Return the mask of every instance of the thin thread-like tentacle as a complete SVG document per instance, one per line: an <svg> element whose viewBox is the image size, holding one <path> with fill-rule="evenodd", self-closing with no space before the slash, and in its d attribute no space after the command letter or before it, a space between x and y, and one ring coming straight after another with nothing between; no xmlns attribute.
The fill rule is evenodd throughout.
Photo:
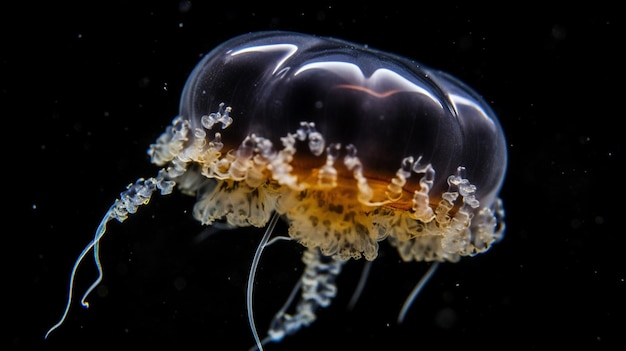
<svg viewBox="0 0 626 351"><path fill-rule="evenodd" d="M83 250L75 262L71 272L68 293L67 303L64 312L59 321L48 330L43 339L47 339L51 332L63 324L69 312L72 300L75 277L79 266L89 251L93 249L94 259L98 273L98 277L86 291L80 300L83 307L87 308L89 305L85 298L95 289L102 280L103 276L103 271L100 259L100 242L106 231L106 224L114 218L121 223L127 218L129 214L135 214L139 206L148 204L152 195L156 190L160 190L161 195L166 195L172 192L175 182L166 179L166 171L163 169L158 172L156 178L145 179L140 178L133 184L129 184L126 191L122 192L119 199L116 199L112 206L108 209L95 232L94 238Z"/></svg>
<svg viewBox="0 0 626 351"><path fill-rule="evenodd" d="M261 345L265 345L271 341L272 341L270 336L269 335L260 341ZM258 344L255 343L253 346L252 345L248 351L259 351Z"/></svg>
<svg viewBox="0 0 626 351"><path fill-rule="evenodd" d="M277 316L283 315L289 307L295 298L300 289L302 284L300 279L293 288L288 298L281 308L275 315ZM268 247L275 243L279 241L290 241L294 239L287 236L277 236L269 240L265 245L265 247ZM269 335L260 341L261 345L265 346L268 343L273 340ZM248 351L260 351L256 342Z"/></svg>
<svg viewBox="0 0 626 351"><path fill-rule="evenodd" d="M103 236L106 230L106 224L113 218L110 214L115 206L114 204L109 210L101 222L96 231L94 239L93 251L94 255L94 260L98 273L98 277L86 291L83 296L81 300L81 305L86 308L90 307L86 300L87 296L99 285L103 278L103 270L100 259L100 251L99 253L100 245L100 240Z"/></svg>
<svg viewBox="0 0 626 351"><path fill-rule="evenodd" d="M278 241L290 241L294 240L293 238L285 236L277 236L268 241L269 242L265 245L266 247L271 245Z"/></svg>
<svg viewBox="0 0 626 351"><path fill-rule="evenodd" d="M286 313L286 311L292 303L300 290L303 281L299 280L295 285L292 290L290 294L285 302L278 312L275 314L275 318L278 318ZM270 335L261 340L261 345L265 345L271 341L273 341ZM248 351L260 351L257 344L254 344ZM284 238L286 237L281 237ZM276 240L271 240L274 241ZM266 245L267 246L270 244Z"/></svg>
<svg viewBox="0 0 626 351"><path fill-rule="evenodd" d="M82 297L81 303L85 308L89 307L88 303L85 300L88 295L102 279L102 269L99 257L99 242L106 231L106 224L113 218L111 214L112 214L117 204L113 204L109 209L97 228L94 238L83 250L76 260L72 269L70 277L67 303L63 314L59 321L48 330L43 339L47 339L51 332L53 331L63 324L69 312L73 295L73 289L75 281L75 277L79 266L90 250L94 249L94 257L98 272L98 277L97 279Z"/></svg>
<svg viewBox="0 0 626 351"><path fill-rule="evenodd" d="M249 273L247 285L247 308L249 324L256 344L259 351L263 351L263 343L260 339L255 324L252 304L252 300L254 281L257 269L263 249L265 248L280 216L279 214L275 212L270 220L265 233L258 245L253 259Z"/></svg>
<svg viewBox="0 0 626 351"><path fill-rule="evenodd" d="M351 298L347 307L350 310L352 310L358 301L363 290L371 269L373 261L366 261L363 268L359 281L355 290Z"/></svg>
<svg viewBox="0 0 626 351"><path fill-rule="evenodd" d="M227 222L223 222L215 221L209 226L208 226L199 234L193 239L195 243L200 243L206 240L213 235L225 230L230 230L235 228L235 226Z"/></svg>
<svg viewBox="0 0 626 351"><path fill-rule="evenodd" d="M402 324L405 318L407 312L416 297L423 288L428 281L432 276L440 262L436 261L431 265L427 271L423 276L418 282L405 301L399 313L397 320L397 324Z"/></svg>
<svg viewBox="0 0 626 351"><path fill-rule="evenodd" d="M302 285L302 281L298 279L298 281L293 288L288 298L280 309L275 315L277 316L281 316L285 314L287 312L286 311L294 300L297 294L300 290Z"/></svg>

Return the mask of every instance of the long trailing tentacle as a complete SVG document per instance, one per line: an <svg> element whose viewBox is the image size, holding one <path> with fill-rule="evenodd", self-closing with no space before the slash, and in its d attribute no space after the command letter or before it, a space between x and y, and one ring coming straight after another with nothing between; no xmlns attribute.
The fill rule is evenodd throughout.
<svg viewBox="0 0 626 351"><path fill-rule="evenodd" d="M147 204L155 190L159 190L162 195L170 194L175 184L173 181L165 179L165 171L161 170L156 177L145 180L142 178L138 179L134 184L130 184L127 188L107 211L95 232L94 238L83 250L75 262L70 275L67 303L64 311L59 321L46 332L44 338L47 339L52 332L62 325L67 317L71 306L76 273L80 265L88 253L93 249L94 260L98 273L97 278L86 291L81 298L81 306L88 308L87 296L99 285L103 277L103 269L101 264L99 251L100 245L100 241L106 232L106 227L107 223L114 219L122 223L130 214L135 213L139 206Z"/></svg>
<svg viewBox="0 0 626 351"><path fill-rule="evenodd" d="M247 285L247 308L249 324L256 344L259 351L263 351L263 343L260 339L256 328L253 311L252 300L255 276L262 252L266 246L280 216L279 214L275 212L270 220L263 237L262 238L257 247L251 266L249 273Z"/></svg>
<svg viewBox="0 0 626 351"><path fill-rule="evenodd" d="M111 214L114 211L115 203L109 209L99 225L94 238L83 250L75 262L71 272L69 284L68 297L65 309L63 314L59 321L48 330L44 337L46 340L52 332L63 324L69 312L71 304L76 273L80 264L92 248L94 249L95 260L98 271L98 277L92 286L94 286L101 281L102 275L102 269L99 258L98 251L98 244L106 230L106 224L112 219ZM86 293L81 300L81 304L85 307L89 306L85 299L88 293ZM89 293L92 289L91 287L88 291Z"/></svg>
<svg viewBox="0 0 626 351"><path fill-rule="evenodd" d="M270 342L279 342L287 335L293 334L302 328L311 324L316 320L316 312L318 308L329 306L332 300L336 295L337 291L335 283L336 278L340 272L344 261L334 256L323 256L318 248L308 248L303 254L302 259L305 264L304 272L292 290L286 301L271 321L267 336L261 340L255 330L255 338L256 344L248 351L263 351L263 346ZM287 313L296 297L300 291L300 299L293 307L295 311L291 314Z"/></svg>
<svg viewBox="0 0 626 351"><path fill-rule="evenodd" d="M358 301L367 281L373 262L368 260L364 263L361 275L359 281L351 298L348 304L347 309L352 310Z"/></svg>
<svg viewBox="0 0 626 351"><path fill-rule="evenodd" d="M288 308L290 307L299 291L302 286L302 280L298 280L298 281L294 286L287 299L283 305L275 315L275 318L280 318L285 315ZM269 335L261 340L262 347L271 341L276 341ZM259 349L259 345L257 343L248 350L250 351L262 351L262 349ZM276 240L272 240L267 246ZM276 239L278 238L273 238Z"/></svg>
<svg viewBox="0 0 626 351"><path fill-rule="evenodd" d="M110 215L114 209L114 204L107 212L97 229L95 237L93 241L93 248L94 260L98 273L97 279L91 285L86 291L81 299L81 305L86 308L88 308L89 304L86 300L87 296L99 285L102 280L103 276L103 269L101 263L99 251L100 245L100 240L103 236L106 231L106 225L113 217ZM76 262L74 270L77 269L78 265L80 262L80 257L79 260Z"/></svg>
<svg viewBox="0 0 626 351"><path fill-rule="evenodd" d="M300 279L297 284L293 288L288 298L283 305L276 315L283 315L289 307L295 298L300 289L302 282ZM263 351L259 347L260 343L261 347L265 345L272 340L269 335L261 340L255 339L255 344L248 351ZM287 236L277 236L269 240L265 243L264 247L268 247L279 241L291 241L295 239ZM268 233L266 230L266 235ZM262 239L261 243L264 241Z"/></svg>
<svg viewBox="0 0 626 351"><path fill-rule="evenodd" d="M418 282L413 289L405 301L398 315L397 322L398 324L402 324L409 309L411 305L419 293L430 279L436 270L440 262L436 261L431 264L431 265L427 271Z"/></svg>

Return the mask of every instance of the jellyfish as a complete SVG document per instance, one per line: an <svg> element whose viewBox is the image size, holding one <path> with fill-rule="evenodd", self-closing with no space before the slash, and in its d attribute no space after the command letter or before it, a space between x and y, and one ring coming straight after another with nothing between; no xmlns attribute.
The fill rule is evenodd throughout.
<svg viewBox="0 0 626 351"><path fill-rule="evenodd" d="M452 76L403 57L339 39L282 31L265 31L245 34L226 41L204 56L191 73L183 89L178 114L148 150L151 162L160 168L155 176L130 183L106 212L93 237L78 258L71 272L67 305L58 323L51 327L46 336L63 324L72 304L74 279L81 262L92 253L99 275L80 300L86 308L88 296L104 277L100 258L100 242L110 221L123 221L149 202L154 193L169 194L175 190L197 198L191 215L204 226L265 228L250 266L245 300L255 348L261 351L266 344L279 341L314 322L319 309L329 306L337 293L336 282L343 265L350 260L375 261L381 242L386 240L404 262L418 261L431 262L431 267L406 300L397 318L401 323L416 295L439 262L453 262L485 252L504 235L503 209L499 193L505 175L507 160L506 144L501 125L489 106L477 92ZM259 335L254 317L253 292L255 274L265 247L280 239L295 241L304 247L302 258L304 269L284 306L275 314L264 338ZM277 221L285 221L288 232L275 235Z"/></svg>

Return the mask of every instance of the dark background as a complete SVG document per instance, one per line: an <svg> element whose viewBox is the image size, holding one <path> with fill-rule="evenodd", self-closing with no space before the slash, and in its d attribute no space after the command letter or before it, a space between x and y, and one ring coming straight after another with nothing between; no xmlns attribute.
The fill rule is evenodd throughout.
<svg viewBox="0 0 626 351"><path fill-rule="evenodd" d="M416 3L415 8L384 1L375 5L323 2L318 5L245 5L241 2L165 1L158 2L85 1L78 4L1 4L0 93L3 120L4 190L2 253L3 326L0 349L109 349L116 347L246 350L254 343L245 316L245 288L247 272L262 229L219 233L197 242L204 228L190 217L193 199L177 194L158 198L122 225L113 222L101 246L105 280L90 298L92 308L82 309L75 303L65 324L45 342L42 336L63 312L71 266L99 223L101 217L129 181L154 175L157 169L149 163L146 151L178 112L178 100L186 78L201 56L226 39L249 31L279 29L339 37L403 55L456 75L482 94L500 117L509 145L508 174L501 194L506 208L506 238L486 254L442 266L416 301L403 326L394 323L402 302L429 265L422 263L400 263L396 253L383 247L360 301L352 312L345 308L358 279L363 262L350 262L338 280L339 294L332 306L320 312L316 323L266 350L399 350L462 347L533 349L578 347L615 350L624 344L626 279L621 211L624 183L619 166L623 157L623 47L624 20L619 11L598 2L573 4L517 2L499 6L471 5L461 2ZM255 300L257 323L261 334L299 276L301 247L284 242L268 248L261 261ZM87 261L77 275L77 299L95 277L94 265Z"/></svg>

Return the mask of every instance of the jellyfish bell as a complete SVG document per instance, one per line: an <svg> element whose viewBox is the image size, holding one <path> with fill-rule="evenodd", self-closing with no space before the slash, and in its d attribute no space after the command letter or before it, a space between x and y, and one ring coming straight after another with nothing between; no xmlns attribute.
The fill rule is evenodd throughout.
<svg viewBox="0 0 626 351"><path fill-rule="evenodd" d="M266 341L277 341L314 321L316 308L328 306L336 292L334 281L345 261L352 259L374 260L378 254L378 243L388 239L404 261L454 261L486 251L503 235L503 212L498 195L506 170L506 144L500 124L489 106L478 94L454 77L405 58L341 40L297 33L272 31L246 34L227 41L208 53L193 70L182 92L179 114L148 151L153 163L162 167L157 176L131 184L106 214L93 239L76 261L71 280L81 259L92 249L100 274L92 288L100 281L102 271L98 259L98 244L110 219L122 220L148 202L153 192L169 193L174 189L197 197L192 216L205 225L226 221L231 227L254 226L267 228L255 255L249 277L248 308L256 344L260 350ZM264 340L259 340L252 316L252 283L259 259L279 217L288 223L288 238L307 247L303 259L305 271L294 291L301 292L293 315L279 310ZM69 309L69 301L63 318L51 330L59 326Z"/></svg>
<svg viewBox="0 0 626 351"><path fill-rule="evenodd" d="M238 37L217 47L200 62L190 76L181 98L180 116L189 122L188 131L203 130L202 147L194 148L197 138L188 138L181 147L184 155L195 155L188 161L201 165L199 182L209 179L237 185L228 192L220 191L201 195L193 214L204 224L225 216L235 225L265 225L272 211L278 211L290 224L290 234L307 246L319 247L324 255L375 259L377 242L390 235L406 251L403 236L422 241L410 227L429 226L428 234L436 234L428 254L415 247L406 259L429 260L437 259L456 260L461 256L486 249L491 241L488 237L476 248L470 243L453 251L437 247L444 236L458 235L442 231L443 222L454 216L466 198L472 216L484 208L493 209L505 171L506 151L502 131L489 106L471 89L447 74L426 68L407 59L338 40L285 32L261 32ZM203 124L219 104L226 102L231 107L228 124ZM160 143L150 149L154 163L165 165L175 157L168 144ZM265 210L260 218L250 213L251 206ZM218 132L220 149L208 147ZM470 192L459 197L452 188L464 187ZM196 192L199 184L189 181L187 191ZM260 189L256 198L248 196L252 189ZM450 184L450 177L457 177L459 184ZM162 148L171 156L164 160Z"/></svg>

